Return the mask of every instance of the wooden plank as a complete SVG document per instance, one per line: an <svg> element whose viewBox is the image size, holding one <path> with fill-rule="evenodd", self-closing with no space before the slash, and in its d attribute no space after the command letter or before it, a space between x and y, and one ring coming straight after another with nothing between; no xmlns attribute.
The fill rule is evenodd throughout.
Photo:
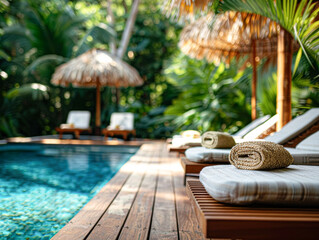
<svg viewBox="0 0 319 240"><path fill-rule="evenodd" d="M173 167L172 164L172 169L174 170L173 175L174 186L176 206L177 222L178 222L179 240L190 240L194 239L201 240L205 239L205 238L200 228L199 223L196 217L195 213L189 200L186 194L185 187L183 182L184 174L183 170L178 160L176 160Z"/></svg>
<svg viewBox="0 0 319 240"><path fill-rule="evenodd" d="M224 237L229 238L262 239L317 239L319 232L319 209L303 208L289 208L269 207L265 206L261 207L245 207L229 205L219 203L209 196L199 181L187 181L187 192L190 197L201 225L204 233L207 237L218 238Z"/></svg>
<svg viewBox="0 0 319 240"><path fill-rule="evenodd" d="M95 240L102 239L116 239L118 237L136 196L142 181L146 170L152 157L157 155L156 146L155 144L151 145L143 145L141 151L130 160L134 161L138 161L134 167L126 170L129 171L134 171L122 188L112 203L87 238L88 240L91 239Z"/></svg>
<svg viewBox="0 0 319 240"><path fill-rule="evenodd" d="M137 196L128 217L122 230L119 238L124 240L129 239L147 239L151 222L152 213L156 188L157 174L155 171L148 171L143 181Z"/></svg>
<svg viewBox="0 0 319 240"><path fill-rule="evenodd" d="M101 239L115 239L117 238L133 202L142 180L145 173L133 173L121 190L120 192L114 201L109 207L98 223L90 234L87 239L92 239L96 240Z"/></svg>
<svg viewBox="0 0 319 240"><path fill-rule="evenodd" d="M175 204L175 199L173 185L173 181L170 171L165 172L161 172L159 175L157 190L156 195L155 204L153 213L152 224L150 235L150 239L167 239L171 240L178 239L177 224Z"/></svg>
<svg viewBox="0 0 319 240"><path fill-rule="evenodd" d="M149 146L145 146L143 145L135 155L125 164L122 167L116 175L102 188L100 192L87 203L74 218L69 221L52 239L56 240L61 239L61 240L70 239L84 239L90 232L105 212L125 183L132 172L132 168L133 170L139 162L143 160L143 155L152 153L152 149L149 149Z"/></svg>
<svg viewBox="0 0 319 240"><path fill-rule="evenodd" d="M130 173L121 172L115 175L102 189L92 200L81 209L79 213L64 226L52 239L54 240L77 239L84 239L92 229L104 213L107 208L111 203L116 196L118 192L122 187L125 182L130 175Z"/></svg>

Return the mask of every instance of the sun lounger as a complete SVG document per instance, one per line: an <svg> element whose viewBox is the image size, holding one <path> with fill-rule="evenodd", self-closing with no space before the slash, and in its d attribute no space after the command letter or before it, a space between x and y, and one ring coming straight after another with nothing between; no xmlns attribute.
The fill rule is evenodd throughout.
<svg viewBox="0 0 319 240"><path fill-rule="evenodd" d="M305 113L301 115L296 117L288 123L278 132L270 136L263 138L267 141L271 141L285 146L286 147L294 147L304 139L319 130L319 108L314 108L309 110Z"/></svg>
<svg viewBox="0 0 319 240"><path fill-rule="evenodd" d="M246 139L263 138L271 133L275 131L275 127L278 119L278 115L276 115L271 118L270 119L270 115L266 115L257 119L253 121L249 124L236 133L232 135L235 139ZM184 153L186 149L197 146L201 146L201 138L186 138L180 135L174 135L171 143L168 147L170 152L175 152Z"/></svg>
<svg viewBox="0 0 319 240"><path fill-rule="evenodd" d="M89 111L70 111L67 118L67 123L65 124L61 124L60 127L57 127L56 130L59 134L59 138L62 139L63 135L63 133L72 133L74 134L76 139L79 139L81 133L84 132L91 132L90 123L90 121L91 115Z"/></svg>
<svg viewBox="0 0 319 240"><path fill-rule="evenodd" d="M129 134L131 134L136 137L136 132L134 128L134 115L133 113L125 112L113 112L111 116L110 124L107 128L103 129L102 133L103 133L106 139L109 136L121 135L125 141L128 139Z"/></svg>
<svg viewBox="0 0 319 240"><path fill-rule="evenodd" d="M287 146L293 146L297 148L287 148L288 150L293 156L295 160L295 164L306 164L317 165L319 161L318 157L319 147L314 147L313 142L319 142L319 138L316 134L312 135L315 130L315 134L319 129L319 108L315 108L308 111L304 114L295 118L286 125L278 132L271 136L266 137L264 140L270 141ZM185 172L185 179L188 174L196 174L195 170L201 170L208 163L223 164L228 164L228 156L231 149L208 149L201 147L189 148L185 153L187 161L183 158L181 158L182 166L184 166ZM299 135L295 135L297 131ZM309 137L311 134L312 138ZM203 162L207 163L203 164Z"/></svg>
<svg viewBox="0 0 319 240"><path fill-rule="evenodd" d="M319 208L306 208L265 206L261 205L257 206L238 206L221 203L218 202L209 195L199 180L188 180L186 191L191 201L205 237L209 238L238 239L313 239L317 239L319 235Z"/></svg>

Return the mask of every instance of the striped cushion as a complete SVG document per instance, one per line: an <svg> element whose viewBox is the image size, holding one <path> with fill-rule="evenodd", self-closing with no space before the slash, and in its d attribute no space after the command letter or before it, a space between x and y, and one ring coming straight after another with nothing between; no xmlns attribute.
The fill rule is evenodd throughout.
<svg viewBox="0 0 319 240"><path fill-rule="evenodd" d="M319 165L319 151L313 151L300 149L290 148L286 148L291 155L293 156L294 160L293 164L298 165Z"/></svg>
<svg viewBox="0 0 319 240"><path fill-rule="evenodd" d="M241 170L231 165L221 165L219 166L213 166L204 168L200 174L200 180L209 194L218 201L227 203L243 205L257 203L294 205L303 206L319 206L319 166L308 166L292 165L287 168L268 171L246 170Z"/></svg>
<svg viewBox="0 0 319 240"><path fill-rule="evenodd" d="M229 163L228 157L231 150L232 149L209 149L202 147L193 147L191 148L190 148L185 151L185 155L187 159L194 162L207 163ZM291 155L293 156L294 160L293 164L300 165L319 165L319 150L317 151L304 150L300 149L290 148L286 148Z"/></svg>

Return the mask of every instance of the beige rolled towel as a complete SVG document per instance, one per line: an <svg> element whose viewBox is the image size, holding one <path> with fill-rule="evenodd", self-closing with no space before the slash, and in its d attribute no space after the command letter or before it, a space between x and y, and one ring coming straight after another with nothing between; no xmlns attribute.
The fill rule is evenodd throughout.
<svg viewBox="0 0 319 240"><path fill-rule="evenodd" d="M271 169L282 168L286 167L293 163L293 158L289 152L281 145L270 142L263 141L263 142L256 141L256 142L249 141L238 144L232 148L229 156L229 160L231 164L240 169L255 170Z"/></svg>
<svg viewBox="0 0 319 240"><path fill-rule="evenodd" d="M205 132L202 136L201 141L202 146L206 148L230 148L234 146L236 144L235 141L232 136L227 133L218 132L214 131L207 131L209 132Z"/></svg>

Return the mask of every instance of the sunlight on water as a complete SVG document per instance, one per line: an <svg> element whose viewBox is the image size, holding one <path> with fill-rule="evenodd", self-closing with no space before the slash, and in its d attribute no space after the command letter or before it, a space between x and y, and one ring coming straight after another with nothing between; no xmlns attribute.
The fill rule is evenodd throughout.
<svg viewBox="0 0 319 240"><path fill-rule="evenodd" d="M80 208L92 198L115 174L119 169L138 149L134 147L76 146L42 146L38 145L25 147L17 144L17 149L13 148L6 149L0 148L0 239L49 239L58 231L78 212Z"/></svg>

